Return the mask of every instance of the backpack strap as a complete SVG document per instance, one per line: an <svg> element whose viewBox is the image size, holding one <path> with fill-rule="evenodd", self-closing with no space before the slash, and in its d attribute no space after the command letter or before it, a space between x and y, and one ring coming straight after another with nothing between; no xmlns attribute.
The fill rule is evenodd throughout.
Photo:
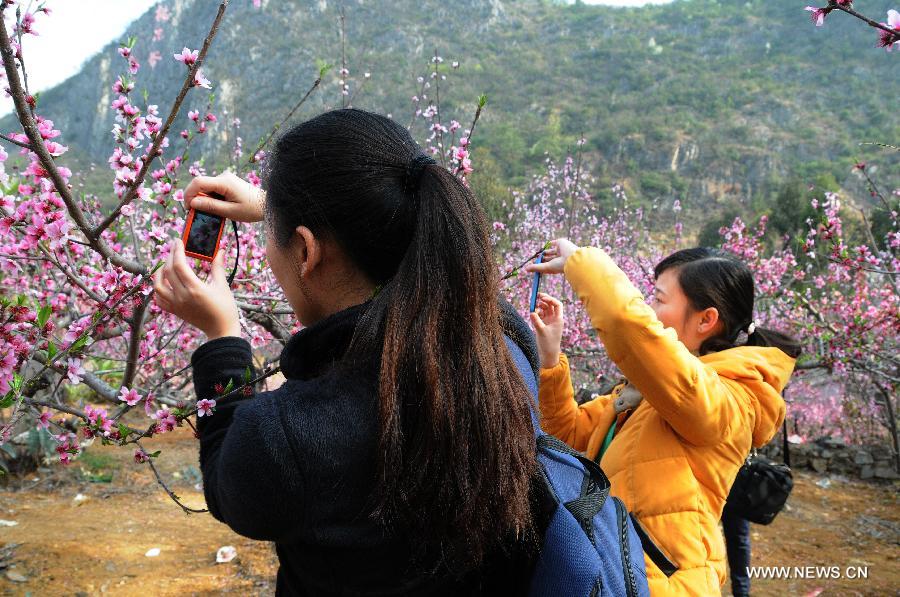
<svg viewBox="0 0 900 597"><path fill-rule="evenodd" d="M595 544L593 519L600 511L610 494L610 483L600 467L594 462L553 436L542 433L537 438L537 449L551 450L568 455L578 460L582 465L585 471L578 497L563 504L581 526L592 543Z"/></svg>
<svg viewBox="0 0 900 597"><path fill-rule="evenodd" d="M668 558L650 537L633 513L629 513L634 527L639 538L644 552L647 556L663 573L666 577L670 577L679 569L677 565Z"/></svg>

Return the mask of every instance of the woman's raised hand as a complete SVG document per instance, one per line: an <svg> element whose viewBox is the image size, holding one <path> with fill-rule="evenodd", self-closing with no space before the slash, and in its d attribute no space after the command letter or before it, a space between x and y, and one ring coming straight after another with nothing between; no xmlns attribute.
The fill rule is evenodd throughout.
<svg viewBox="0 0 900 597"><path fill-rule="evenodd" d="M539 264L532 263L525 266L525 271L530 272L535 272L543 274L563 274L566 261L579 247L567 239L558 239L551 242L549 248L544 251L543 256L544 261Z"/></svg>
<svg viewBox="0 0 900 597"><path fill-rule="evenodd" d="M531 323L535 330L536 339L542 368L553 368L559 363L559 357L561 350L561 340L563 328L565 322L563 305L560 301L553 297L544 293L539 293L535 311L530 314Z"/></svg>
<svg viewBox="0 0 900 597"><path fill-rule="evenodd" d="M232 173L228 172L215 177L199 176L194 178L188 185L184 193L184 204L187 209L193 208L239 222L253 223L264 220L264 196L263 191ZM216 193L225 199L220 199L209 197L197 197L198 193Z"/></svg>
<svg viewBox="0 0 900 597"><path fill-rule="evenodd" d="M241 336L241 331L238 308L228 282L224 267L224 250L219 250L212 264L211 272L207 282L201 281L188 264L181 239L173 239L170 244L170 250L166 264L154 274L154 300L161 309L178 317L205 333L210 340L225 336Z"/></svg>

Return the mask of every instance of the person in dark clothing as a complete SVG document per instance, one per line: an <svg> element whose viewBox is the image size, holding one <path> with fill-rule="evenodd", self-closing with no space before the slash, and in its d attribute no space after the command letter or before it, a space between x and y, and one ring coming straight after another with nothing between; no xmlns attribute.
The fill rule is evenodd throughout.
<svg viewBox="0 0 900 597"><path fill-rule="evenodd" d="M335 110L293 127L279 139L267 163L264 200L253 200L250 186L233 175L195 178L185 191L185 205L240 221L267 221L267 261L299 320L306 326L287 341L279 362L286 381L278 390L219 400L212 415L197 418L204 492L211 514L244 536L275 542L280 564L276 592L289 595L435 595L514 594L526 591L539 542L535 532L532 482L536 468L531 392L537 355L530 329L511 309L498 300L498 282L484 215L473 195L455 176L423 154L405 129L387 118L359 110ZM180 241L175 241L169 261L154 280L157 304L205 332L209 340L191 355L197 399L215 398L217 384L240 386L252 362L250 344L241 337L236 306L219 256L206 285L188 268ZM196 196L199 191L219 193L224 199Z"/></svg>
<svg viewBox="0 0 900 597"><path fill-rule="evenodd" d="M734 597L750 597L750 581L748 569L750 565L751 554L750 525L749 521L732 512L726 502L721 519L724 533L731 584L732 593Z"/></svg>

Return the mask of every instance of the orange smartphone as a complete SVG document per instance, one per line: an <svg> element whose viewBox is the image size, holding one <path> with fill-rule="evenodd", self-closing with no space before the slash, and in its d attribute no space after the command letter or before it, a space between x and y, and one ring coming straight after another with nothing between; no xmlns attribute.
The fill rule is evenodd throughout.
<svg viewBox="0 0 900 597"><path fill-rule="evenodd" d="M186 255L206 261L213 261L218 250L225 223L225 218L190 208L182 236ZM198 193L198 195L221 199L216 193Z"/></svg>

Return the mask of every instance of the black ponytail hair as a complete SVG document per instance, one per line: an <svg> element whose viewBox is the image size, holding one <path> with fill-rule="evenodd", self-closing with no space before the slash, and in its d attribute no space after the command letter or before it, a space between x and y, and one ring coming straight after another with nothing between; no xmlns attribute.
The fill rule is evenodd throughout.
<svg viewBox="0 0 900 597"><path fill-rule="evenodd" d="M776 347L796 359L802 350L800 344L795 338L774 330L762 328L753 323L753 312L755 297L755 285L750 268L734 256L713 248L699 247L677 251L657 264L654 270L655 279L669 269L676 270L679 283L694 310L699 311L712 307L716 308L724 328L722 333L704 341L700 348L701 354L723 350L735 347L741 332L749 333L745 344L751 346Z"/></svg>
<svg viewBox="0 0 900 597"><path fill-rule="evenodd" d="M494 546L531 531L530 480L536 469L530 395L506 348L498 295L498 284L486 219L476 199L461 181L422 152L407 130L390 119L354 108L327 112L284 132L268 160L266 218L278 246L288 246L297 226L305 225L317 236L333 239L362 273L379 289L359 323L347 358L367 358L380 353L379 394L379 440L372 517L411 539L415 551L432 554L455 568L477 566Z"/></svg>

